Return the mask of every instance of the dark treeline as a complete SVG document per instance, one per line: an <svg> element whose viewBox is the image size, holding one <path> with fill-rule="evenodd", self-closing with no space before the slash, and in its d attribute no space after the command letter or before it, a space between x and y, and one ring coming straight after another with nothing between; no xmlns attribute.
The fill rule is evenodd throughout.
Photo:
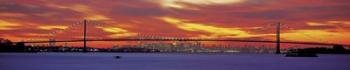
<svg viewBox="0 0 350 70"><path fill-rule="evenodd" d="M25 47L24 43L14 43L11 41L7 39L0 38L0 52L24 52L25 51Z"/></svg>
<svg viewBox="0 0 350 70"><path fill-rule="evenodd" d="M309 53L324 54L350 54L350 50L345 49L343 46L339 45L334 45L333 48L318 47L314 48L310 48L296 49L292 49L287 52L294 53Z"/></svg>

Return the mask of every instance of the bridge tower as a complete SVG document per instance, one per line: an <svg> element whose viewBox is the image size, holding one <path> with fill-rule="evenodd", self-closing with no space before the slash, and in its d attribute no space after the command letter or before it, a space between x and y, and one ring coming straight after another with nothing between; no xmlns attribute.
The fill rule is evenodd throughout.
<svg viewBox="0 0 350 70"><path fill-rule="evenodd" d="M276 54L280 54L281 53L280 50L280 29L281 23L279 21L276 26Z"/></svg>
<svg viewBox="0 0 350 70"><path fill-rule="evenodd" d="M84 43L83 52L87 52L87 47L86 43L87 39L86 40L87 30L87 20L85 18L83 22L84 24L84 33L83 31L84 39Z"/></svg>

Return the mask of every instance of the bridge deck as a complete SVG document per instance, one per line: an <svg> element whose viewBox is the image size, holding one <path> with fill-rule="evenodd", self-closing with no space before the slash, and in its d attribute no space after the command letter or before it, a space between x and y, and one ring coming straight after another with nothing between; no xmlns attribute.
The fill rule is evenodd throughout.
<svg viewBox="0 0 350 70"><path fill-rule="evenodd" d="M125 39L106 39L90 40L86 40L87 42L98 41L227 41L242 42L254 42L269 43L276 43L276 41L267 41L251 40L242 40L226 39L131 39L127 38ZM306 42L282 42L284 41L280 42L281 43L295 44L299 44L314 45L337 45L350 46L350 45L342 44L338 44L326 43L322 43ZM42 43L57 42L82 42L85 40L62 40L60 41L40 41L24 42L21 43Z"/></svg>

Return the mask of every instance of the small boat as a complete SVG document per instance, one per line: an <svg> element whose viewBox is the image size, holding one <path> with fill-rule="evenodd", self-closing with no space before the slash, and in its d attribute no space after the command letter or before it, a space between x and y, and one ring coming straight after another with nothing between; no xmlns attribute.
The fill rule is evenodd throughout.
<svg viewBox="0 0 350 70"><path fill-rule="evenodd" d="M115 59L121 59L121 56L114 56Z"/></svg>

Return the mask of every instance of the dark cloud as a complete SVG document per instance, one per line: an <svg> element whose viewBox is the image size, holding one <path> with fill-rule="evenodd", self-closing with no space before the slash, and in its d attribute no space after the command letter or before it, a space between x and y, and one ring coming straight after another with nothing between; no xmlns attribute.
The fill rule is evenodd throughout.
<svg viewBox="0 0 350 70"><path fill-rule="evenodd" d="M264 19L269 20L274 19L278 19L297 20L324 20L336 18L347 18L350 16L347 16L348 12L350 12L350 5L337 5L333 6L312 6L300 7L296 7L281 9L274 9L263 11L256 11L240 13L237 15L239 15L244 18L249 18ZM232 14L236 14L238 13L234 13Z"/></svg>
<svg viewBox="0 0 350 70"><path fill-rule="evenodd" d="M128 16L165 16L166 14L167 13L163 10L159 8L145 8L129 7L123 7L121 8L117 8L113 9L111 13L114 14L112 13L120 14Z"/></svg>
<svg viewBox="0 0 350 70"><path fill-rule="evenodd" d="M0 3L0 11L3 12L9 12L24 13L32 14L37 13L44 13L49 11L53 11L52 9L48 8L43 8L39 6L27 4L10 3Z"/></svg>
<svg viewBox="0 0 350 70"><path fill-rule="evenodd" d="M295 12L284 10L268 10L270 11L255 12L240 13L240 16L245 18L249 18L264 19L271 20L282 19L286 18L290 17L288 18L292 17L290 15L294 13Z"/></svg>
<svg viewBox="0 0 350 70"><path fill-rule="evenodd" d="M35 5L37 4L31 4L23 3L25 4L19 3L0 3L0 13L17 13L27 15L23 17L10 17L12 18L6 17L0 17L2 19L7 19L20 21L26 23L21 23L23 24L28 23L47 24L57 24L61 25L63 22L63 24L68 23L68 24L72 23L71 19L73 19L81 18L81 16L84 16L81 13L70 10L65 9L61 9L50 7L46 6L48 5L41 4ZM82 19L78 19L80 20Z"/></svg>

